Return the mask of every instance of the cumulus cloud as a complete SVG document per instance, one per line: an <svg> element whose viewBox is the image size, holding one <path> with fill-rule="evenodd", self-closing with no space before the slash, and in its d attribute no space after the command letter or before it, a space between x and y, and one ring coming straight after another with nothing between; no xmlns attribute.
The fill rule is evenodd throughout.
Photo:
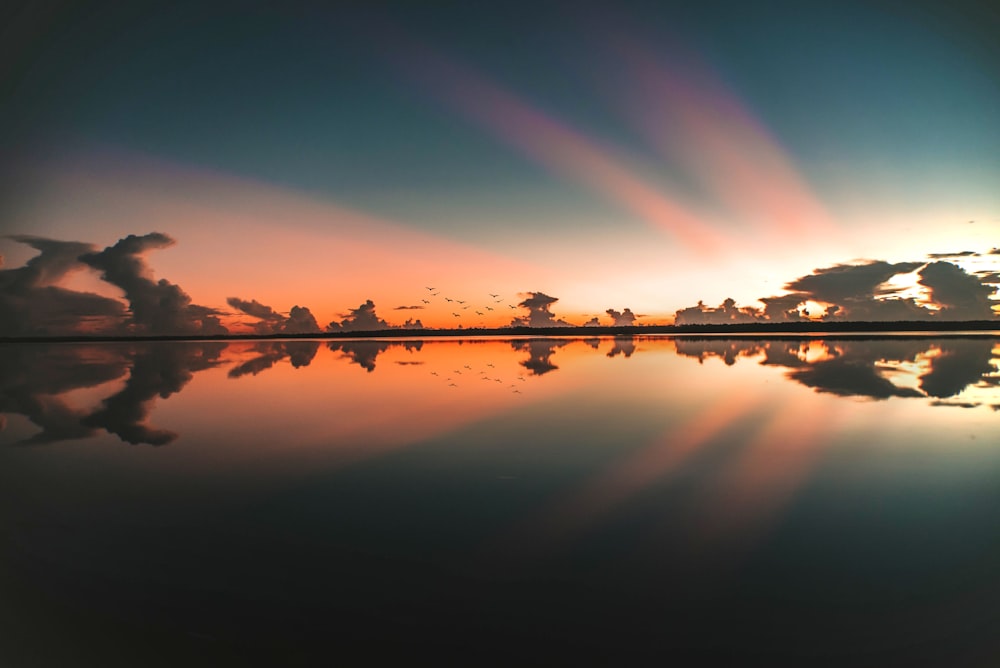
<svg viewBox="0 0 1000 668"><path fill-rule="evenodd" d="M327 326L327 331L332 332L367 331L373 331L393 329L420 329L424 327L420 320L407 319L402 326L394 326L377 316L375 303L369 299L356 308L352 309L338 321L332 321ZM393 310L401 310L420 309L420 306L395 307Z"/></svg>
<svg viewBox="0 0 1000 668"><path fill-rule="evenodd" d="M630 326L634 324L637 317L629 308L625 308L621 313L611 307L604 312L611 317L613 326Z"/></svg>
<svg viewBox="0 0 1000 668"><path fill-rule="evenodd" d="M675 324L681 325L688 324L729 324L759 321L762 317L761 313L750 307L737 307L734 299L728 298L717 308L708 307L700 300L696 306L680 310L675 313ZM792 309L800 303L796 301Z"/></svg>
<svg viewBox="0 0 1000 668"><path fill-rule="evenodd" d="M601 326L601 324L596 316L590 319L583 324L584 327L596 327Z"/></svg>
<svg viewBox="0 0 1000 668"><path fill-rule="evenodd" d="M122 289L129 304L131 330L137 333L178 335L191 334L223 334L228 332L221 324L216 310L194 304L189 295L178 286L164 279L154 280L143 255L150 250L166 248L174 244L174 240L165 234L154 232L142 236L130 235L100 252L88 252L79 257L82 262L100 271L102 279Z"/></svg>
<svg viewBox="0 0 1000 668"><path fill-rule="evenodd" d="M511 322L511 326L517 327L521 326L534 327L572 327L570 323L557 318L551 311L552 305L559 299L540 292L529 292L527 297L517 305L528 310L527 316L515 317Z"/></svg>
<svg viewBox="0 0 1000 668"><path fill-rule="evenodd" d="M227 298L227 303L241 312L259 319L254 325L255 332L262 334L311 334L320 332L320 328L315 318L307 307L293 306L287 317L268 306L253 300L248 301L233 297Z"/></svg>
<svg viewBox="0 0 1000 668"><path fill-rule="evenodd" d="M912 272L921 266L921 262L888 263L883 261L872 261L861 264L841 264L816 270L812 274L801 277L787 284L784 289L807 295L813 300L838 304L874 299L878 286L897 274Z"/></svg>
<svg viewBox="0 0 1000 668"><path fill-rule="evenodd" d="M126 313L124 305L119 301L91 293L77 292L56 285L71 273L88 268L79 257L96 249L87 243L61 241L26 235L15 235L10 238L39 250L39 255L32 258L22 267L0 270L0 335L14 336L64 335L74 333L119 331L125 319Z"/></svg>
<svg viewBox="0 0 1000 668"><path fill-rule="evenodd" d="M952 320L988 319L993 317L991 295L995 292L995 288L984 283L982 278L970 274L958 266L947 262L938 261L925 266L920 272L920 283L929 289L933 301L939 305L941 309L939 317Z"/></svg>
<svg viewBox="0 0 1000 668"><path fill-rule="evenodd" d="M675 324L713 324L753 322L785 322L806 319L872 321L928 320L937 318L953 320L987 319L994 317L992 296L997 288L990 284L997 272L985 272L980 275L970 274L953 263L939 260L931 263L869 261L857 264L841 264L816 270L784 285L789 294L760 298L765 307L762 311L749 307L738 308L733 300L728 299L716 308L707 307L703 302L675 313ZM920 284L928 289L931 308L911 297L897 297L902 288L883 285L893 276L916 272ZM807 302L821 305L822 313L809 312ZM946 257L965 256L972 252L948 253Z"/></svg>

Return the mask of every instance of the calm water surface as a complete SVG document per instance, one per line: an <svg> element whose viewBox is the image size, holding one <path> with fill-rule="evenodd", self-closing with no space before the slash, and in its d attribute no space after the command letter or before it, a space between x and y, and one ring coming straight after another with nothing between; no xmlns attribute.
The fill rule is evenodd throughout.
<svg viewBox="0 0 1000 668"><path fill-rule="evenodd" d="M1000 338L960 338L704 340L653 338L0 345L0 666L217 665L367 665L427 657L470 664L610 665L775 662L793 665L1000 665Z"/></svg>

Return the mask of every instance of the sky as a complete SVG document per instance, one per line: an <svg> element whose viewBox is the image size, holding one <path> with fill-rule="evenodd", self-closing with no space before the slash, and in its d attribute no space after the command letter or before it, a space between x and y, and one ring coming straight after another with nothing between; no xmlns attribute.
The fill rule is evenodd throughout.
<svg viewBox="0 0 1000 668"><path fill-rule="evenodd" d="M433 327L637 322L651 324L697 319L990 317L1000 276L1000 178L1000 10L983 3L890 2L844 3L544 3L286 3L48 3L15 7L0 39L0 256L0 331L27 334L117 328L148 332L290 331L418 322Z"/></svg>

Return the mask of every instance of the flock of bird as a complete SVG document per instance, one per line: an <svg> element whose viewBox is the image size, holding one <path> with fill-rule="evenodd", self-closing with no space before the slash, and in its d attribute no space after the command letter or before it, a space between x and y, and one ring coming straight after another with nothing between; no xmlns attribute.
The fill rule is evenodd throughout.
<svg viewBox="0 0 1000 668"><path fill-rule="evenodd" d="M492 362L486 364L485 368L477 370L467 364L459 369L454 369L446 378L436 371L431 371L429 374L445 381L448 387L459 387L457 375L472 379L477 378L481 381L505 385L506 381L499 377L493 377L489 374L495 373L495 367ZM454 304L461 311L467 311L473 309L473 305L466 300L443 296L445 303ZM516 310L518 306L507 302L500 294L487 293L493 306L505 305L512 310ZM486 305L472 310L478 316L484 316L489 312L495 312L496 308L490 305ZM431 297L441 297L440 291L435 287L424 286ZM522 394L521 390L515 382L505 388L516 394ZM422 303L428 305L432 303L431 299L421 298ZM459 319L463 314L457 311L453 311L452 315ZM523 375L518 375L517 380L521 382L527 381Z"/></svg>
<svg viewBox="0 0 1000 668"><path fill-rule="evenodd" d="M498 305L505 305L512 310L516 310L518 306L506 302L499 294L487 293L491 299L492 303ZM445 302L458 305L459 310L466 311L474 307L466 302L468 300L455 299L448 297L444 297ZM472 312L481 317L487 315L487 312L495 312L495 307L487 305L482 307L486 311L482 311L477 308ZM437 288L425 286L431 297L437 297L441 295ZM452 315L457 318L461 318L463 314L458 312L453 311ZM428 299L424 298L420 300L427 305L433 303Z"/></svg>

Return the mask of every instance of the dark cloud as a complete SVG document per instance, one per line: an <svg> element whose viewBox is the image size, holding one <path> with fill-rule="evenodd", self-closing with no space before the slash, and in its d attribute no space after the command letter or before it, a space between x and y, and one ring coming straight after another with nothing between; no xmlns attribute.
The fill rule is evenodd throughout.
<svg viewBox="0 0 1000 668"><path fill-rule="evenodd" d="M87 269L79 257L96 249L91 245L79 242L66 242L24 235L9 237L39 251L39 255L32 258L22 267L0 270L0 336L36 336L94 332L111 333L120 331L126 316L126 311L122 302L95 294L72 291L55 284L74 272Z"/></svg>
<svg viewBox="0 0 1000 668"><path fill-rule="evenodd" d="M269 306L260 303L255 300L246 301L236 297L231 297L226 300L229 305L246 314L259 319L265 322L278 322L282 321L286 318L275 311Z"/></svg>
<svg viewBox="0 0 1000 668"><path fill-rule="evenodd" d="M961 268L948 262L939 261L927 265L920 272L919 282L930 290L932 300L941 307L939 317L951 320L964 320L989 319L995 315L991 308L993 303L989 297L996 291L995 287L985 284L981 278L970 274Z"/></svg>
<svg viewBox="0 0 1000 668"><path fill-rule="evenodd" d="M703 302L675 313L675 324L729 324L761 321L782 322L810 319L868 321L895 321L943 319L954 320L988 319L994 317L992 296L996 291L996 286L989 284L997 278L997 272L984 272L980 275L972 275L956 265L945 261L888 263L883 261L870 261L859 264L841 264L821 269L786 284L789 294L762 298L763 311L748 307L737 307L733 300L728 299L716 308L706 307ZM912 298L893 297L903 288L883 285L894 276L919 270L918 282L929 289L930 300L938 308L929 308ZM806 302L819 303L824 310L821 314L806 311ZM973 252L937 254L944 257L966 256Z"/></svg>
<svg viewBox="0 0 1000 668"><path fill-rule="evenodd" d="M235 297L231 297L226 300L229 305L250 316L260 320L254 324L254 331L261 334L312 334L320 332L320 328L315 318L307 307L293 306L287 317L266 305L260 303L255 300L246 301Z"/></svg>
<svg viewBox="0 0 1000 668"><path fill-rule="evenodd" d="M1000 283L1000 272L990 271L984 271L980 272L976 272L976 274L979 278L980 282L986 284L995 284Z"/></svg>
<svg viewBox="0 0 1000 668"><path fill-rule="evenodd" d="M601 326L601 324L596 316L595 316L583 324L583 327L596 327Z"/></svg>
<svg viewBox="0 0 1000 668"><path fill-rule="evenodd" d="M941 407L975 408L981 405L979 402L951 402L940 400L935 400L930 402L930 406Z"/></svg>
<svg viewBox="0 0 1000 668"><path fill-rule="evenodd" d="M219 313L213 309L193 304L191 298L178 286L164 279L154 280L143 256L150 250L166 248L174 244L174 240L165 234L154 232L142 236L130 235L100 252L85 253L79 257L82 262L100 271L102 279L122 289L129 304L131 330L137 333L178 335L191 334L207 335L228 333L218 318Z"/></svg>
<svg viewBox="0 0 1000 668"><path fill-rule="evenodd" d="M609 308L604 312L611 317L613 326L630 326L634 324L637 317L629 308L625 308L622 312Z"/></svg>
<svg viewBox="0 0 1000 668"><path fill-rule="evenodd" d="M529 292L527 297L517 305L528 310L528 315L514 318L510 326L547 327L572 327L570 323L557 318L551 311L552 305L559 299L540 292Z"/></svg>
<svg viewBox="0 0 1000 668"><path fill-rule="evenodd" d="M804 294L814 300L838 304L855 301L872 299L878 286L897 274L913 272L923 264L919 262L888 263L883 261L874 261L861 264L850 265L842 264L816 270L811 274L799 278L785 285L786 290Z"/></svg>
<svg viewBox="0 0 1000 668"><path fill-rule="evenodd" d="M748 307L739 308L733 299L728 298L717 308L706 307L700 300L696 306L680 310L675 313L675 324L679 325L692 324L729 324L753 322L760 321L763 317L761 313L755 309ZM797 301L792 308L798 305Z"/></svg>
<svg viewBox="0 0 1000 668"><path fill-rule="evenodd" d="M338 322L334 320L328 324L327 330L331 332L374 331L405 328L419 329L423 328L422 321L409 319L401 326L394 326L379 318L375 311L375 303L370 299L353 309Z"/></svg>
<svg viewBox="0 0 1000 668"><path fill-rule="evenodd" d="M398 306L393 308L393 310L423 310L425 307L421 305L404 305L402 306Z"/></svg>
<svg viewBox="0 0 1000 668"><path fill-rule="evenodd" d="M960 251L962 252L948 253L930 253L927 257L931 259L942 259L962 257L979 256L979 254L973 251Z"/></svg>
<svg viewBox="0 0 1000 668"><path fill-rule="evenodd" d="M228 373L229 378L239 378L246 375L256 375L269 368L278 362L288 358L294 368L304 367L309 365L317 353L320 343L316 341L270 341L257 344L253 349L259 355L232 368Z"/></svg>
<svg viewBox="0 0 1000 668"><path fill-rule="evenodd" d="M990 250L988 254L995 255L1000 255L1000 248L995 248L991 250Z"/></svg>

